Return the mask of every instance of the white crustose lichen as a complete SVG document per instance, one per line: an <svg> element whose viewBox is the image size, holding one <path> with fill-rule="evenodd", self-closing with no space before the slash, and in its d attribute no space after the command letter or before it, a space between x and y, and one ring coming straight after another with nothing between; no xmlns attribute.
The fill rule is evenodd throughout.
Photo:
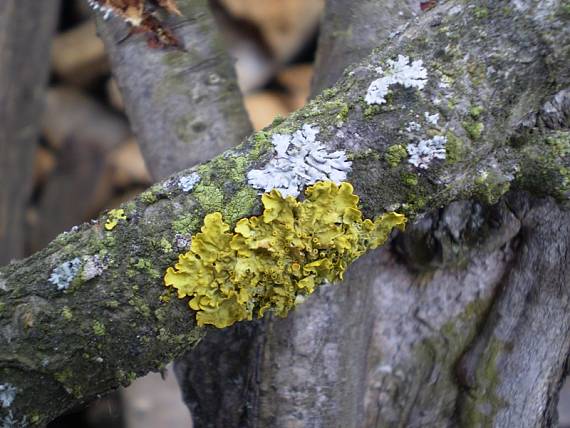
<svg viewBox="0 0 570 428"><path fill-rule="evenodd" d="M431 162L436 159L444 160L446 157L446 148L447 138L444 136L436 136L426 140L422 140L416 143L411 143L407 145L407 151L410 156L408 162L418 168L426 170Z"/></svg>
<svg viewBox="0 0 570 428"><path fill-rule="evenodd" d="M376 71L383 76L373 81L369 87L365 99L368 104L386 104L386 97L390 90L390 86L398 84L408 88L412 88L423 89L427 81L427 71L423 66L422 59L411 62L408 56L399 55L396 61L392 60L388 60L388 69L377 68Z"/></svg>
<svg viewBox="0 0 570 428"><path fill-rule="evenodd" d="M248 182L251 186L264 191L278 190L284 196L297 196L305 186L313 184L319 181L331 181L339 184L347 179L347 174L351 169L351 162L347 160L345 151L327 152L325 146L316 139L319 128L312 125L304 125L302 129L295 132L291 135L285 134L273 134L272 143L275 148L276 155L262 170L252 170L247 174Z"/></svg>
<svg viewBox="0 0 570 428"><path fill-rule="evenodd" d="M17 390L13 385L9 384L0 384L0 406L5 408L10 407L16 396Z"/></svg>
<svg viewBox="0 0 570 428"><path fill-rule="evenodd" d="M81 259L77 257L73 259L65 262L56 267L52 272L48 281L57 286L58 290L62 290L67 289L80 270L81 263Z"/></svg>
<svg viewBox="0 0 570 428"><path fill-rule="evenodd" d="M424 115L425 120L432 125L436 126L438 125L439 117L439 113L431 114L428 113L430 112L425 112Z"/></svg>
<svg viewBox="0 0 570 428"><path fill-rule="evenodd" d="M179 178L178 183L181 189L185 192L190 192L201 179L201 177L196 173L192 173L191 175L185 176Z"/></svg>

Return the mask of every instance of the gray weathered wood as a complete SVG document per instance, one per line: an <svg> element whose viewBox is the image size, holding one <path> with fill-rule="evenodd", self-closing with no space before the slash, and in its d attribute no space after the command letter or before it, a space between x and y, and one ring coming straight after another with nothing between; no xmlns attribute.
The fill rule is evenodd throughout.
<svg viewBox="0 0 570 428"><path fill-rule="evenodd" d="M47 0L39 2L32 0L3 0L0 4L0 264L8 263L12 259L24 256L24 224L25 210L29 195L34 154L39 132L40 116L49 69L49 52L52 34L55 28L59 0Z"/></svg>

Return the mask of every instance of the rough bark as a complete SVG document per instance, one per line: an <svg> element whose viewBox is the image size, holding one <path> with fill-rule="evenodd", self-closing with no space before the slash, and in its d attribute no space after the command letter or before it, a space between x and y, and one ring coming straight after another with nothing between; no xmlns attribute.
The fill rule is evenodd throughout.
<svg viewBox="0 0 570 428"><path fill-rule="evenodd" d="M283 133L298 130L302 124L311 123L320 126L319 138L331 149L342 147L353 156L353 169L349 178L361 199L362 210L368 218L398 206L412 220L422 214L460 199L476 196L493 203L508 189L524 188L552 195L565 205L568 198L567 182L563 180L570 162L565 147L568 135L568 98L563 89L570 85L568 43L570 39L567 10L561 2L495 2L470 5L449 1L432 11L399 36L388 48L374 52L365 62L353 68L335 88L269 130ZM109 215L59 237L42 252L0 270L0 329L1 333L0 378L17 389L11 408L0 408L2 418L9 412L20 421L25 416L35 424L40 424L69 407L104 392L181 354L208 329L195 329L193 315L181 299L160 299L163 290L161 276L167 266L173 264L179 250L173 251L180 229L189 234L197 232L205 212L220 210L228 218L235 219L259 212L259 200L237 200L239 191L249 189L244 177L248 170L263 165L273 154L266 133L258 133L235 149L196 169L203 180L189 193L179 188L177 179L188 171L156 185L123 208L127 217L109 232L102 227ZM426 111L441 113L440 128L464 147L460 155L416 171L407 161L391 167L383 156L391 144L410 142L408 136L397 133L411 120ZM429 83L422 92L397 88L387 106L371 109L361 101L371 81L377 77L374 69L400 53L423 60L429 75ZM48 280L55 267L75 257L102 257L106 270L87 282L78 277L67 291L59 291ZM481 135L471 132L472 105L485 108L476 118ZM334 348L318 355L333 362L341 354ZM271 408L261 401L258 407L262 420L272 420L263 410ZM400 373L395 371L392 392L408 386L399 384ZM556 130L543 126L552 119L563 127ZM386 297L387 308L397 308L399 301ZM404 349L388 341L381 350ZM418 181L415 186L401 177L413 174ZM421 306L438 315L440 306ZM295 394L302 400L302 390L294 389ZM440 85L444 70L447 84ZM422 287L408 292L424 293ZM272 360L279 357L265 353Z"/></svg>
<svg viewBox="0 0 570 428"><path fill-rule="evenodd" d="M6 264L13 258L21 258L24 254L24 216L30 190L34 152L39 132L39 120L49 69L49 54L52 34L55 28L59 0L46 0L39 3L33 0L18 1L14 0L4 0L0 5L0 101L0 182L0 264Z"/></svg>
<svg viewBox="0 0 570 428"><path fill-rule="evenodd" d="M130 35L127 27L116 18L107 22L99 20L100 32L111 60L113 71L125 100L126 110L152 176L160 180L175 172L208 160L241 141L251 132L251 125L244 109L232 62L225 51L206 0L184 0L178 2L183 17L170 18L166 22L183 45L183 49L149 49L143 35Z"/></svg>

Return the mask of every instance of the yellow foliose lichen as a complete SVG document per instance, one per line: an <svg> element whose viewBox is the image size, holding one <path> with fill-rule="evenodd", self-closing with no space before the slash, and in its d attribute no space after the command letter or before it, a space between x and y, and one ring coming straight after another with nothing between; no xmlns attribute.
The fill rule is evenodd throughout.
<svg viewBox="0 0 570 428"><path fill-rule="evenodd" d="M264 211L262 215L242 219L236 224L233 234L218 212L206 215L201 232L193 237L190 252L180 255L177 265L166 270L165 285L176 288L179 298L190 297L189 306L197 312L197 325L211 324L220 328L229 326L238 321L261 317L269 310L280 316L284 316L320 284L342 280L345 272L350 263L367 251L385 243L393 227L404 228L406 217L392 211L373 220L363 218L358 206L359 197L354 195L352 186L348 183L319 182L305 190L306 199L300 202L291 196L284 198L275 190L262 196Z"/></svg>
<svg viewBox="0 0 570 428"><path fill-rule="evenodd" d="M120 220L126 220L127 218L123 209L113 209L109 211L107 220L106 221L104 226L106 230L110 231L114 229L116 227Z"/></svg>

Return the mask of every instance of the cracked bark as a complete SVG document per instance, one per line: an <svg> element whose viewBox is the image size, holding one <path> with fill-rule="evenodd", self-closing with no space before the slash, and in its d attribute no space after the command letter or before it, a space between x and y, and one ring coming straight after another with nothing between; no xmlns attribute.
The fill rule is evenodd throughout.
<svg viewBox="0 0 570 428"><path fill-rule="evenodd" d="M560 205L546 199L544 211L552 210L565 222L568 197L563 171L569 166L568 154L559 153L568 135L567 88L570 84L568 16L561 2L484 2L468 5L451 1L442 4L357 66L330 91L273 128L277 132L290 132L309 122L321 127L319 138L331 149L344 148L354 156L351 178L366 216L372 217L397 204L413 219L462 199L478 197L495 202L506 190L503 181L481 180L481 171L496 177L509 177L510 189L529 189L557 197ZM503 275L493 259L517 260L509 249L518 229L508 210L498 212L450 205L464 214L445 216L423 229L442 230L418 241L429 251L440 250L428 265L458 266L445 281L447 272L426 272L419 277L397 266L394 256L384 248L361 264L379 262L385 268L375 288L337 287L356 302L345 322L354 326L348 333L367 341L363 326L372 328L377 339L366 347L347 350L351 337L344 336L334 343L322 342L318 354L296 352L329 335L331 317L345 321L346 312L339 300L325 301L326 287L314 299L324 316L303 318L303 307L299 307L297 323L273 322L254 380L261 379L260 394L252 396L245 420L263 426L301 425L318 426L357 426L363 416L366 424L421 426L423 420L445 422L480 417L516 417L495 386L510 381L485 369L504 360L490 358L497 346L488 341L474 348L474 358L464 365L472 386L471 401L458 400L454 369L459 358L465 353L486 313L493 314L495 289ZM123 206L128 217L109 233L102 226L107 217L63 235L35 256L0 269L0 378L18 390L10 409L0 408L1 418L9 412L39 425L65 410L160 366L188 349L207 329L197 329L185 302L177 299L161 303L161 274L177 257L176 251L166 251L161 239L174 244L177 223L185 220L190 233L196 233L209 206L203 203L203 192L183 192L176 183L184 171ZM414 169L406 162L391 168L383 156L389 145L409 142L409 136L397 133L424 111L441 113L440 132L452 132L466 149L460 160L434 163L427 171ZM224 212L239 190L246 189L245 173L264 164L273 153L262 132L235 149L198 168L203 181L224 196L219 208ZM371 81L377 77L374 69L400 53L423 59L431 80L422 92L398 88L386 108L369 110L361 101ZM107 270L90 281L77 281L63 294L47 281L54 267L70 259L97 254L106 255ZM470 106L485 106L477 121L485 131L480 136L469 132ZM290 333L290 327L306 334L295 334L297 349L284 354L277 339ZM296 367L293 385L275 366L292 361ZM479 391L496 391L499 409L483 402ZM548 384L549 397L554 397L556 369L541 384ZM243 217L258 212L258 200L238 213ZM231 178L238 165L237 158L245 159L243 177ZM318 383L308 370L329 366ZM414 173L418 181L412 189L401 176ZM461 236L473 236L474 248L461 243ZM568 287L567 277L558 286L563 300ZM556 117L557 129L548 128L546 118ZM514 411L526 397L512 398ZM439 84L446 71L447 87ZM516 355L531 359L532 351ZM346 104L349 111L344 120L341 114ZM431 237L454 244L447 247ZM266 370L275 377L269 383ZM486 223L480 218L499 219ZM486 15L476 6L488 8ZM560 254L564 244L557 242Z"/></svg>

